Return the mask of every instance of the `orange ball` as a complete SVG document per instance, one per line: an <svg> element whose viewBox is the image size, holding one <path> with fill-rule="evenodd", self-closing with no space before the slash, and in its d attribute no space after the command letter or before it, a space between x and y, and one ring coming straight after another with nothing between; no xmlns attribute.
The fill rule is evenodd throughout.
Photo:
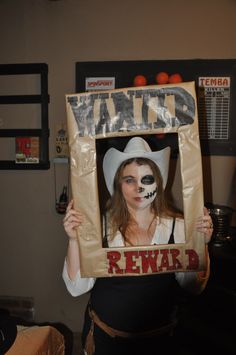
<svg viewBox="0 0 236 355"><path fill-rule="evenodd" d="M167 84L169 80L169 76L168 73L164 72L159 72L156 76L155 78L158 85L159 84Z"/></svg>
<svg viewBox="0 0 236 355"><path fill-rule="evenodd" d="M147 80L145 76L143 75L139 75L135 76L133 84L135 85L133 86L145 86L147 84Z"/></svg>
<svg viewBox="0 0 236 355"><path fill-rule="evenodd" d="M160 134L156 134L156 138L159 139L164 139L165 137L165 133L158 133Z"/></svg>
<svg viewBox="0 0 236 355"><path fill-rule="evenodd" d="M175 73L175 74L170 75L169 79L169 83L179 83L183 81L183 80L180 74L179 73Z"/></svg>

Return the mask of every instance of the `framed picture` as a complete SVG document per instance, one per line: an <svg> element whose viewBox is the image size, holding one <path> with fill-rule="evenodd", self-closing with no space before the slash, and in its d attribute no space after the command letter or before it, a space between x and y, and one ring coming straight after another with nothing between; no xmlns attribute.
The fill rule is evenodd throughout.
<svg viewBox="0 0 236 355"><path fill-rule="evenodd" d="M31 164L39 163L39 137L16 137L15 140L16 144L15 161L18 164L26 163Z"/></svg>
<svg viewBox="0 0 236 355"><path fill-rule="evenodd" d="M199 139L197 106L194 81L186 83L127 88L104 91L94 91L77 94L66 95L67 116L70 156L72 193L76 209L80 210L84 216L84 222L78 229L78 236L81 258L81 277L122 276L139 276L145 274L200 270L205 269L205 247L204 236L195 230L196 219L203 215L203 192L201 154ZM180 163L182 186L182 196L184 220L184 235L181 243L134 246L118 246L108 247L104 242L105 231L104 220L106 202L109 197L109 186L104 184L104 175L102 169L104 156L110 147L114 147L121 152L131 138L138 137L144 139L149 145L153 151L166 149L169 135L176 137L174 146L170 147L173 155L178 151ZM109 164L113 165L112 159Z"/></svg>

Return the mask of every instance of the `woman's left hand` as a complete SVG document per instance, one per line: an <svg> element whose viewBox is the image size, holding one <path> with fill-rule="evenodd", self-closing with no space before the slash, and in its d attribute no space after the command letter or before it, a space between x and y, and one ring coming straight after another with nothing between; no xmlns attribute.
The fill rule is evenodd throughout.
<svg viewBox="0 0 236 355"><path fill-rule="evenodd" d="M205 235L205 243L208 244L211 240L211 239L213 232L213 224L212 219L206 207L204 207L204 213L203 217L198 220L196 226L197 230Z"/></svg>

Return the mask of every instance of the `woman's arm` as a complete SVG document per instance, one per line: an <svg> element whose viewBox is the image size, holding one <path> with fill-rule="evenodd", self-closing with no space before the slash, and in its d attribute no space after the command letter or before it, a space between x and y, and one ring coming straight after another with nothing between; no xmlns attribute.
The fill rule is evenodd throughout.
<svg viewBox="0 0 236 355"><path fill-rule="evenodd" d="M205 288L207 284L210 274L210 260L208 250L208 244L211 239L213 231L213 225L212 220L207 210L204 206L203 217L197 221L196 229L200 232L204 234L205 240L206 265L206 270L199 272L182 272L176 273L176 278L181 287L192 293L200 294Z"/></svg>
<svg viewBox="0 0 236 355"><path fill-rule="evenodd" d="M65 261L62 276L65 283L67 289L72 296L75 297L79 296L86 293L92 289L96 280L95 278L81 278L80 271L78 271L74 279L72 281L68 275L66 259Z"/></svg>
<svg viewBox="0 0 236 355"><path fill-rule="evenodd" d="M63 225L68 237L68 245L66 258L67 270L69 276L72 281L76 276L80 268L79 249L78 241L77 237L77 233L76 229L82 224L83 220L83 215L79 212L74 209L73 208L73 199L68 205L66 212L65 218L63 220Z"/></svg>
<svg viewBox="0 0 236 355"><path fill-rule="evenodd" d="M78 244L77 228L82 224L83 220L83 215L78 211L73 208L73 199L68 205L65 217L63 221L64 228L67 234L68 238L68 245L66 259L64 264L63 273L63 278L67 288L70 293L74 296L78 296L90 290L94 286L95 279L91 278L81 278L80 271L79 242Z"/></svg>
<svg viewBox="0 0 236 355"><path fill-rule="evenodd" d="M205 240L205 244L207 245L211 240L213 232L213 224L211 216L210 216L207 208L205 206L203 212L203 217L198 219L196 226L196 229L200 232L204 234Z"/></svg>

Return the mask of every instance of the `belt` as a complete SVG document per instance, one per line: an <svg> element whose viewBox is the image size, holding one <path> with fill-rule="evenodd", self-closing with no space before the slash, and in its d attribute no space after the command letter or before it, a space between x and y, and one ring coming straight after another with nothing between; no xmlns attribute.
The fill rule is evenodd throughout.
<svg viewBox="0 0 236 355"><path fill-rule="evenodd" d="M113 338L118 337L127 338L131 339L158 336L165 334L171 334L173 330L177 323L178 322L174 321L158 328L142 332L138 332L132 333L120 330L115 329L111 327L102 321L98 316L95 311L89 308L88 312L91 319L91 324L89 332L87 336L85 345L85 349L88 355L90 355L94 354L95 350L95 346L93 336L94 328L94 324L95 324L106 333Z"/></svg>

